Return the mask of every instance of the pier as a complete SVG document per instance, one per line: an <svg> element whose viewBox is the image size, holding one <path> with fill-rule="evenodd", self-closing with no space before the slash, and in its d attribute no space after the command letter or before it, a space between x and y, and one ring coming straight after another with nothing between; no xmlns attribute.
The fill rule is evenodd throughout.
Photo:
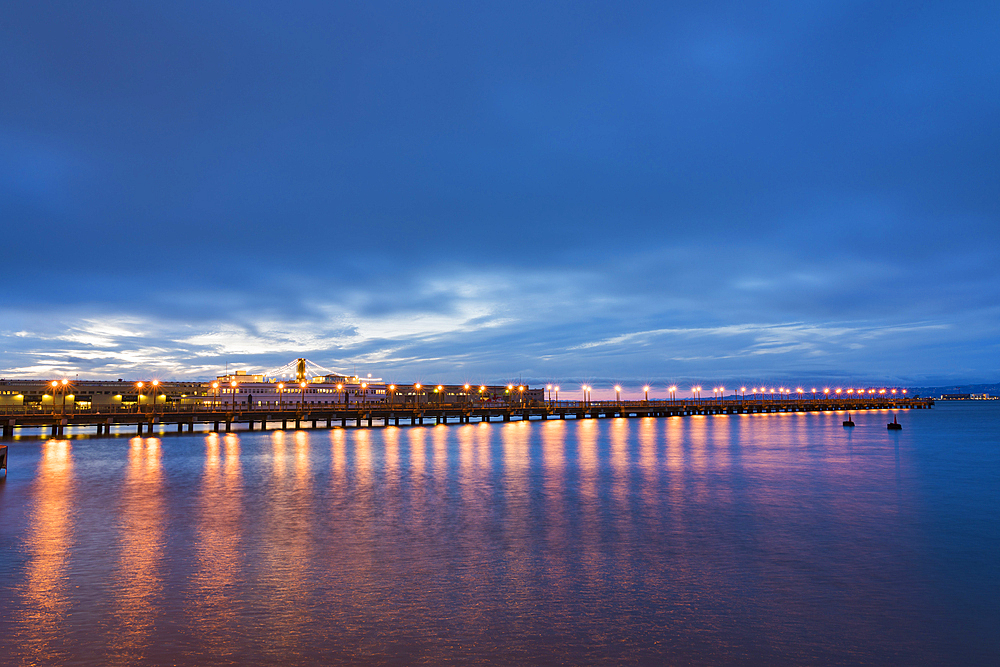
<svg viewBox="0 0 1000 667"><path fill-rule="evenodd" d="M483 406L469 403L407 404L380 403L369 405L269 408L233 409L231 405L218 407L166 406L155 411L111 410L42 411L30 408L0 408L3 438L12 438L17 430L28 428L42 429L54 437L63 436L70 426L79 435L84 428L96 435L110 435L113 427L140 435L165 432L190 433L196 431L224 432L295 428L376 427L457 423L461 424L559 419L644 418L679 417L697 415L828 412L876 410L930 409L935 401L929 398L863 397L854 398L835 398L693 399L622 401L552 401Z"/></svg>

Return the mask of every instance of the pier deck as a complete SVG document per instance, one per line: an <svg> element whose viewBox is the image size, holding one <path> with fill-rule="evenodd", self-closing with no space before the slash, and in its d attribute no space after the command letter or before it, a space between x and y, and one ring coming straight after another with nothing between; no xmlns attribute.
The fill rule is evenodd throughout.
<svg viewBox="0 0 1000 667"><path fill-rule="evenodd" d="M178 432L194 432L196 424L214 432L240 430L303 428L364 427L530 420L632 417L663 417L726 414L833 412L893 409L929 409L935 400L927 398L869 398L849 400L841 398L755 400L738 398L634 401L565 401L483 407L464 404L395 404L381 403L368 406L335 406L237 409L228 406L189 408L158 408L155 412L117 411L42 411L20 408L0 408L3 438L13 437L16 429L31 428L47 430L54 436L63 435L69 426L76 432L85 427L94 428L97 435L110 434L113 426L126 427L137 434L163 432L173 427Z"/></svg>

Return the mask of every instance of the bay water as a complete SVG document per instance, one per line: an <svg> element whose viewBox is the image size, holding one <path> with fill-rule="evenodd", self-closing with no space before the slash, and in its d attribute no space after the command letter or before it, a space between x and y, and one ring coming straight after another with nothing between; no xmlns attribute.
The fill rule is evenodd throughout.
<svg viewBox="0 0 1000 667"><path fill-rule="evenodd" d="M1000 664L1000 402L950 402L929 410L857 412L855 429L842 428L843 413L735 415L232 433L9 439L9 472L0 485L0 661L4 664L128 664L589 665ZM904 430L886 430L895 413Z"/></svg>

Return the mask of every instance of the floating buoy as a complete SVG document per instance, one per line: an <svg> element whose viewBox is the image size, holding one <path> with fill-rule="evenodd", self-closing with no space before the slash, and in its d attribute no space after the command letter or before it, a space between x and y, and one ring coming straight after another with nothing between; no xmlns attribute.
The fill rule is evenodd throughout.
<svg viewBox="0 0 1000 667"><path fill-rule="evenodd" d="M887 423L887 430L902 430L902 425L898 423L895 414L894 419L892 423Z"/></svg>
<svg viewBox="0 0 1000 667"><path fill-rule="evenodd" d="M843 426L846 427L854 427L855 423L852 421L850 413L848 415L848 419L844 421L843 422Z"/></svg>

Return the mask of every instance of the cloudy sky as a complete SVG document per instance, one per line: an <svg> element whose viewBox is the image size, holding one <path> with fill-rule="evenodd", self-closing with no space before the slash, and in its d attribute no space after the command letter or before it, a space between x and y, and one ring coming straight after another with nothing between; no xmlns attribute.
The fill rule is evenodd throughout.
<svg viewBox="0 0 1000 667"><path fill-rule="evenodd" d="M997 381L1000 361L1000 2L377 2L10 2L0 20L0 214L3 236L3 290L0 299L0 374L9 377L212 377L226 366L266 370L301 355L329 367L399 380L699 382L833 381L906 383Z"/></svg>

